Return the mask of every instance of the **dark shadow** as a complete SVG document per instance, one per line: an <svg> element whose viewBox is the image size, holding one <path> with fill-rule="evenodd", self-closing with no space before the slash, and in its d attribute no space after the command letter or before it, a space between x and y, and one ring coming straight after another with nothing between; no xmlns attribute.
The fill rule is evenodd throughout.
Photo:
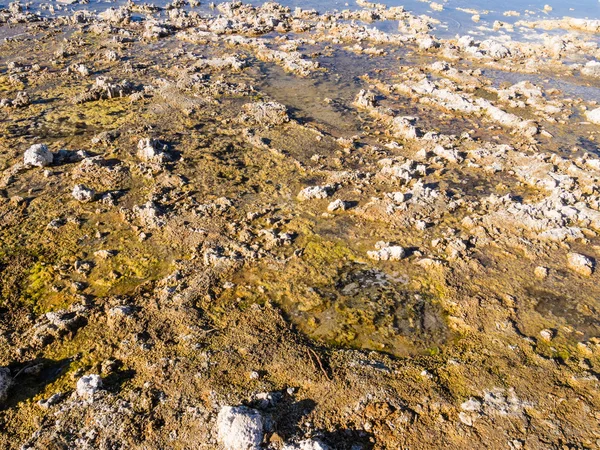
<svg viewBox="0 0 600 450"><path fill-rule="evenodd" d="M53 102L61 99L58 97L54 97L52 98L36 98L35 100L31 101L31 104L38 105L40 105L49 104Z"/></svg>
<svg viewBox="0 0 600 450"><path fill-rule="evenodd" d="M44 358L40 358L23 363L16 363L9 365L13 380L13 384L9 391L7 401L3 404L5 410L13 407L22 402L33 398L42 392L48 384L53 382L68 371L70 365L73 361L72 357L59 360L53 360Z"/></svg>
<svg viewBox="0 0 600 450"><path fill-rule="evenodd" d="M375 440L373 434L362 430L344 429L343 429L332 432L327 432L315 433L324 443L328 444L332 449L339 450L370 450L374 448Z"/></svg>
<svg viewBox="0 0 600 450"><path fill-rule="evenodd" d="M97 154L92 152L86 151L82 152L73 150L62 149L55 153L54 154L54 158L53 165L56 166L61 166L59 165L74 163L82 161L84 158L97 156Z"/></svg>
<svg viewBox="0 0 600 450"><path fill-rule="evenodd" d="M300 426L304 418L313 411L317 403L310 399L305 399L297 402L293 396L286 391L269 392L265 398L256 399L250 402L248 406L261 410L270 419L268 428L271 433L287 441L296 436L301 436L303 433Z"/></svg>
<svg viewBox="0 0 600 450"><path fill-rule="evenodd" d="M272 422L272 428L271 433L286 442L292 442L299 440L306 439L305 432L301 426L303 421L315 408L317 404L313 399L306 399L297 401L285 391L270 393L271 398L257 400L249 405L261 409L269 415ZM311 438L329 445L332 449L339 450L369 450L374 448L375 441L373 434L361 430L342 429L334 431L315 430L312 434Z"/></svg>
<svg viewBox="0 0 600 450"><path fill-rule="evenodd" d="M104 388L111 392L116 393L120 390L122 385L126 382L134 377L136 373L134 370L129 369L127 370L117 370L111 373L107 376L103 378L103 384Z"/></svg>

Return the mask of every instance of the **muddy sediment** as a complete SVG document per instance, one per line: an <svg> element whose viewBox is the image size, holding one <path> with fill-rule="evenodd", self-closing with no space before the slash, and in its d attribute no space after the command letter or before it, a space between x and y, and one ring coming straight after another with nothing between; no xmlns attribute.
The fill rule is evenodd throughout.
<svg viewBox="0 0 600 450"><path fill-rule="evenodd" d="M5 39L0 45L0 407L0 446L9 449L208 449L593 448L600 446L600 339L598 270L600 219L598 124L599 53L591 23L529 43L467 36L441 40L432 33L433 19L362 1L359 9L327 13L289 8L270 2L258 7L235 2L219 4L209 15L177 1L165 8L132 3L96 14L85 10L51 20L14 3L0 14ZM398 21L398 32L389 34L371 26L376 21Z"/></svg>

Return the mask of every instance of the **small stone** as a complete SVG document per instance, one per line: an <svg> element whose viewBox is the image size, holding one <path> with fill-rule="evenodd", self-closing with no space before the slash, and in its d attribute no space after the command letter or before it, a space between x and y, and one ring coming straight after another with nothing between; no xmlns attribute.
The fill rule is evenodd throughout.
<svg viewBox="0 0 600 450"><path fill-rule="evenodd" d="M589 121L595 124L600 124L600 108L597 108L591 111L587 111L585 114L588 120Z"/></svg>
<svg viewBox="0 0 600 450"><path fill-rule="evenodd" d="M119 59L118 55L115 51L111 50L108 50L105 55L107 61L112 62L114 62L118 60Z"/></svg>
<svg viewBox="0 0 600 450"><path fill-rule="evenodd" d="M545 330L540 331L540 335L542 339L546 341L550 341L554 336L554 332L552 330L548 329L543 329Z"/></svg>
<svg viewBox="0 0 600 450"><path fill-rule="evenodd" d="M426 229L428 225L426 221L420 220L418 220L415 224L415 228L418 230L422 231Z"/></svg>
<svg viewBox="0 0 600 450"><path fill-rule="evenodd" d="M35 167L43 167L51 165L53 161L54 157L52 153L45 144L34 144L25 152L24 157L24 164L28 166Z"/></svg>
<svg viewBox="0 0 600 450"><path fill-rule="evenodd" d="M338 211L339 210L344 211L348 209L348 202L346 202L340 199L337 199L329 204L327 210L330 212Z"/></svg>
<svg viewBox="0 0 600 450"><path fill-rule="evenodd" d="M314 186L308 187L300 191L298 195L298 199L302 201L306 200L317 199L324 199L332 195L335 190L333 186L329 185L323 186Z"/></svg>
<svg viewBox="0 0 600 450"><path fill-rule="evenodd" d="M259 411L243 406L223 406L220 411L217 418L217 427L218 439L226 450L256 450L260 449L264 434L264 420Z"/></svg>
<svg viewBox="0 0 600 450"><path fill-rule="evenodd" d="M280 125L289 121L290 120L288 115L287 108L282 104L275 102L259 102L255 103L250 103L243 105L243 109L247 112L246 120L250 120L260 125L269 126Z"/></svg>
<svg viewBox="0 0 600 450"><path fill-rule="evenodd" d="M94 255L102 259L108 259L114 256L118 253L114 250L99 250L95 252L94 251Z"/></svg>
<svg viewBox="0 0 600 450"><path fill-rule="evenodd" d="M368 251L367 256L372 259L378 261L387 261L389 260L396 261L400 260L404 258L406 253L404 248L400 246L396 245L391 245L388 243L380 241L375 244L377 251Z"/></svg>
<svg viewBox="0 0 600 450"><path fill-rule="evenodd" d="M78 396L85 398L90 398L97 392L101 389L103 384L100 376L96 374L92 374L81 377L78 381L76 389Z"/></svg>
<svg viewBox="0 0 600 450"><path fill-rule="evenodd" d="M80 75L85 76L89 76L90 72L88 68L84 65L83 64L79 64L76 68L77 71Z"/></svg>
<svg viewBox="0 0 600 450"><path fill-rule="evenodd" d="M549 270L547 267L539 266L535 268L534 273L537 278L542 279L546 279L549 274Z"/></svg>
<svg viewBox="0 0 600 450"><path fill-rule="evenodd" d="M81 202L89 202L93 200L95 196L95 191L92 189L85 186L80 183L73 188L72 195L75 199Z"/></svg>
<svg viewBox="0 0 600 450"><path fill-rule="evenodd" d="M568 263L568 267L579 274L585 276L589 276L593 274L594 268L594 260L591 258L581 254L572 252L567 255Z"/></svg>

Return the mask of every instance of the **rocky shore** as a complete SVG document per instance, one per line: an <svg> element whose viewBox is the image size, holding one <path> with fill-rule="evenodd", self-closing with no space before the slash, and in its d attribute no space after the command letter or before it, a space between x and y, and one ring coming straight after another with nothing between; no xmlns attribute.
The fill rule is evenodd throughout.
<svg viewBox="0 0 600 450"><path fill-rule="evenodd" d="M434 34L435 19L361 0L357 8L324 13L267 2L258 7L233 1L212 6L210 14L198 11L199 3L176 0L165 7L135 2L97 12L82 10L52 18L15 1L0 11L0 224L0 447L8 449L251 449L346 450L411 448L590 449L600 447L600 273L600 150L600 55L597 20L521 21L514 26L563 32L542 33L532 42L468 35L443 40ZM372 24L394 20L398 31L388 34Z"/></svg>

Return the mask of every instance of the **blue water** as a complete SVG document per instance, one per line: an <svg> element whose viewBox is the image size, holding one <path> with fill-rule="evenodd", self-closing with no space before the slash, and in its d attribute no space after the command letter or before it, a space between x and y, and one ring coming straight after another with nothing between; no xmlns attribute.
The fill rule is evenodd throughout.
<svg viewBox="0 0 600 450"><path fill-rule="evenodd" d="M511 24L519 20L557 19L565 16L592 19L600 19L600 0L525 0L505 0L501 2L486 0L446 0L437 0L437 3L444 5L444 11L435 11L431 9L429 3L418 0L382 0L378 2L391 6L404 6L406 10L419 14L425 14L442 22L435 28L435 34L441 37L447 37L459 34L492 34L491 27L496 20ZM128 0L90 0L90 4L65 6L54 0L34 0L30 3L34 9L42 5L53 5L56 9L53 14L44 8L46 15L64 15L76 10L85 9L99 11L125 3ZM279 0L280 3L293 8L315 9L320 12L361 8L352 0ZM397 31L397 22L391 21L372 24L383 31L393 32ZM471 19L472 13L461 11L457 8L478 10L481 20L477 24ZM133 0L137 3L153 3L163 7L172 0ZM209 9L209 0L204 0L197 10L203 13L219 13ZM503 16L504 11L519 11L520 16ZM503 29L498 33L511 35L514 33ZM544 11L545 4L552 6L552 11ZM246 3L261 4L262 0L253 0ZM517 37L519 33L517 29L512 37Z"/></svg>

